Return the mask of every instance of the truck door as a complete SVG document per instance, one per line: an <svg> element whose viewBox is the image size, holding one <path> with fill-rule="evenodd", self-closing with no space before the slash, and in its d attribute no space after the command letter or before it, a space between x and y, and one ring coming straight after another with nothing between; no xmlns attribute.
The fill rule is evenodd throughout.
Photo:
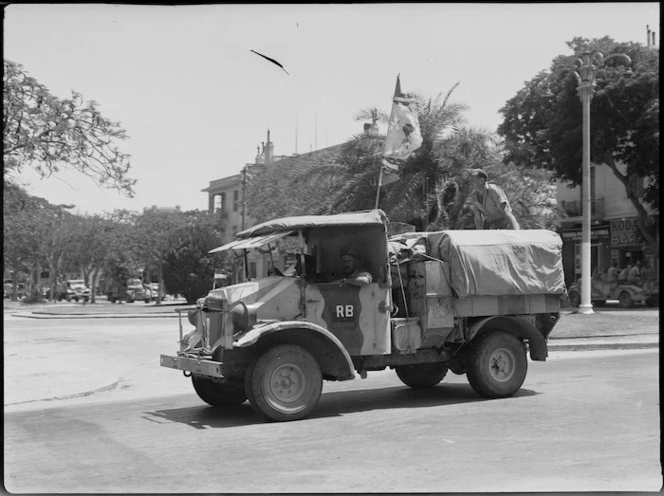
<svg viewBox="0 0 664 496"><path fill-rule="evenodd" d="M372 283L363 287L334 283L320 283L316 284L307 284L305 288L305 314L307 320L322 326L332 332L341 341L351 356L386 354L390 353L391 345L389 323L389 293L385 284Z"/></svg>

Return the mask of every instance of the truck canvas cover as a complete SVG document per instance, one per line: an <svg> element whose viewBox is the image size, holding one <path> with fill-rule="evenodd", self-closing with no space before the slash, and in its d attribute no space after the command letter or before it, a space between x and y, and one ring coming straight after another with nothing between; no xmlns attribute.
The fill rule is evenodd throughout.
<svg viewBox="0 0 664 496"><path fill-rule="evenodd" d="M331 215L313 215L282 218L262 223L240 232L236 234L236 238L243 239L280 232L315 227L338 226L349 226L378 225L387 223L387 218L382 210L373 210L369 211L354 212Z"/></svg>
<svg viewBox="0 0 664 496"><path fill-rule="evenodd" d="M561 252L563 243L557 233L547 230L458 230L427 234L428 254L449 264L450 285L459 298L475 295L489 295L493 296L539 294L565 294Z"/></svg>

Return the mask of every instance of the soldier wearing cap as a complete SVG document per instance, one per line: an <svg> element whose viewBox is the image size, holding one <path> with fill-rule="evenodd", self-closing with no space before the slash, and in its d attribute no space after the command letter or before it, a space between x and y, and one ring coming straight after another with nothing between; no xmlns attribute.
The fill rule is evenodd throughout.
<svg viewBox="0 0 664 496"><path fill-rule="evenodd" d="M372 275L367 271L360 270L360 258L356 250L350 247L343 247L340 251L340 257L343 265L344 275L343 279L335 281L336 283L347 284L358 286L365 286L372 282Z"/></svg>
<svg viewBox="0 0 664 496"><path fill-rule="evenodd" d="M484 221L488 221L489 229L512 229L519 230L520 227L512 212L511 207L506 195L500 187L487 181L488 176L484 170L480 169L473 169L470 174L470 182L473 189L471 196L472 203L471 207L474 214L474 220L476 229L484 229Z"/></svg>

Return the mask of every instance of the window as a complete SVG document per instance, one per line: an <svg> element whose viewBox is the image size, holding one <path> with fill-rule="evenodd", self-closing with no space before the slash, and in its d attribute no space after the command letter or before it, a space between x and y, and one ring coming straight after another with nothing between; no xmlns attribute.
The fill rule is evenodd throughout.
<svg viewBox="0 0 664 496"><path fill-rule="evenodd" d="M258 277L256 276L257 270L257 266L256 262L250 262L249 265L249 278L253 278L251 279Z"/></svg>
<svg viewBox="0 0 664 496"><path fill-rule="evenodd" d="M238 211L239 207L239 190L235 190L233 193L233 211Z"/></svg>
<svg viewBox="0 0 664 496"><path fill-rule="evenodd" d="M214 212L219 212L219 211L223 212L225 209L225 193L223 193L215 195L214 200Z"/></svg>

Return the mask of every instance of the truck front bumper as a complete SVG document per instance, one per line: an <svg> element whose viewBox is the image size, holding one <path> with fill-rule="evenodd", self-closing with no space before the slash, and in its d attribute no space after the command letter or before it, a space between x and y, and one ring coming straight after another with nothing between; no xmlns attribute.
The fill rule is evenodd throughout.
<svg viewBox="0 0 664 496"><path fill-rule="evenodd" d="M222 378L223 376L221 371L222 365L220 362L198 358L194 358L183 356L170 356L161 354L160 359L160 364L161 366L180 370L200 375L211 377Z"/></svg>

